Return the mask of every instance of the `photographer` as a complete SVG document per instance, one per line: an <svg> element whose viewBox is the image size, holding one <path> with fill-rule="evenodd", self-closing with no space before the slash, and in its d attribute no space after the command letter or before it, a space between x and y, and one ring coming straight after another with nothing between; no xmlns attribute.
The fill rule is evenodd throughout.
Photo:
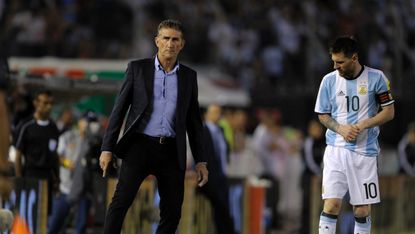
<svg viewBox="0 0 415 234"><path fill-rule="evenodd" d="M59 233L64 226L65 220L69 213L72 206L77 205L77 213L75 218L76 222L76 234L86 233L87 220L91 203L91 197L92 193L91 184L91 151L96 145L101 143L94 143L97 139L99 128L98 119L96 115L93 111L86 111L78 121L77 127L62 134L59 139L58 152L60 160L60 193L54 198L53 207L53 211L49 225L48 233Z"/></svg>

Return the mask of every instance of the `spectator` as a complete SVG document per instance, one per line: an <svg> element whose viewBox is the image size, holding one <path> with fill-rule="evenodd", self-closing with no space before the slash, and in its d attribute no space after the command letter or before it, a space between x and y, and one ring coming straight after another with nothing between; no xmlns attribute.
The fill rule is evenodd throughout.
<svg viewBox="0 0 415 234"><path fill-rule="evenodd" d="M267 192L266 199L267 203L267 207L271 212L271 222L268 228L271 230L276 230L279 226L278 204L280 199L280 180L284 173L284 167L289 147L288 143L281 135L280 119L281 115L278 110L268 109L259 111L260 124L255 128L253 139L253 147L256 154L259 158L262 170L261 173L261 177L270 181L271 185Z"/></svg>
<svg viewBox="0 0 415 234"><path fill-rule="evenodd" d="M302 214L301 228L300 233L305 234L309 234L311 229L310 224L310 209L311 187L312 177L315 176L321 177L322 171L322 163L324 151L326 145L324 135L324 127L316 120L314 119L309 122L307 132L307 136L304 142L303 150L302 151L305 168L303 173L302 184L303 191Z"/></svg>
<svg viewBox="0 0 415 234"><path fill-rule="evenodd" d="M73 111L71 107L65 107L60 114L56 124L58 128L60 135L67 131L71 129L73 122Z"/></svg>
<svg viewBox="0 0 415 234"><path fill-rule="evenodd" d="M415 177L415 122L411 122L408 126L406 134L403 137L399 143L398 147L399 163L400 161L401 172L412 177Z"/></svg>
<svg viewBox="0 0 415 234"><path fill-rule="evenodd" d="M48 233L52 234L61 232L72 205L77 205L76 228L76 233L81 234L86 233L87 223L92 194L91 178L88 165L88 154L92 146L91 141L92 134L89 127L92 122L98 122L96 114L91 111L86 111L78 121L77 127L62 134L59 139L58 152L60 160L60 193L54 197L53 210L49 225Z"/></svg>
<svg viewBox="0 0 415 234"><path fill-rule="evenodd" d="M221 107L215 104L209 105L205 114L204 136L205 138L205 152L208 158L209 172L209 183L199 189L210 201L214 212L215 227L218 234L230 234L235 233L234 228L233 221L230 214L229 203L229 186L227 176L227 167L229 160L229 150L224 135L223 131L218 124L221 114Z"/></svg>
<svg viewBox="0 0 415 234"><path fill-rule="evenodd" d="M238 109L233 112L231 123L233 132L234 140L234 149L230 153L230 164L228 170L228 174L233 177L240 178L249 177L247 176L255 175L257 172L259 162L255 156L251 146L251 139L248 135L246 130L247 126L248 117L246 111L242 109Z"/></svg>

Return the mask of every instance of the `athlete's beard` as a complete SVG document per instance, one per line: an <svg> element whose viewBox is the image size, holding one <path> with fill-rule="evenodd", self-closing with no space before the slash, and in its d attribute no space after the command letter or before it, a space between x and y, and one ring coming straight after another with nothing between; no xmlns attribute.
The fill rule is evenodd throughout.
<svg viewBox="0 0 415 234"><path fill-rule="evenodd" d="M355 78L352 76L354 75L352 70L346 71L346 70L342 72L339 72L341 76L347 79L351 79Z"/></svg>

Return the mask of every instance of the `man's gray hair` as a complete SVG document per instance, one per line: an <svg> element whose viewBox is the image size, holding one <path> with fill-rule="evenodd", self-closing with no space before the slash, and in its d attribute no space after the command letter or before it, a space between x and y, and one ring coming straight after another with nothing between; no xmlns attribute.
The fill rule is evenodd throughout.
<svg viewBox="0 0 415 234"><path fill-rule="evenodd" d="M171 19L169 19L162 21L158 26L157 30L157 34L159 33L161 29L165 28L169 28L174 29L181 32L183 37L184 35L184 30L182 25L180 21Z"/></svg>

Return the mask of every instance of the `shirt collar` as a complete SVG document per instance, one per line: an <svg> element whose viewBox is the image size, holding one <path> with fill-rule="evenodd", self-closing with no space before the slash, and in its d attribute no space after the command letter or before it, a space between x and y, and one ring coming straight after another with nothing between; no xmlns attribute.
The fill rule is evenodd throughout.
<svg viewBox="0 0 415 234"><path fill-rule="evenodd" d="M161 70L165 72L158 59L157 55L156 54L154 63L156 71L160 71ZM169 74L171 74L176 73L180 66L179 67L179 62L177 61L175 66L172 71L169 72Z"/></svg>
<svg viewBox="0 0 415 234"><path fill-rule="evenodd" d="M36 120L36 123L41 126L45 126L49 125L50 121L48 120L38 120L40 119Z"/></svg>
<svg viewBox="0 0 415 234"><path fill-rule="evenodd" d="M212 130L217 131L219 128L220 127L216 124L210 121L206 121L206 125Z"/></svg>

